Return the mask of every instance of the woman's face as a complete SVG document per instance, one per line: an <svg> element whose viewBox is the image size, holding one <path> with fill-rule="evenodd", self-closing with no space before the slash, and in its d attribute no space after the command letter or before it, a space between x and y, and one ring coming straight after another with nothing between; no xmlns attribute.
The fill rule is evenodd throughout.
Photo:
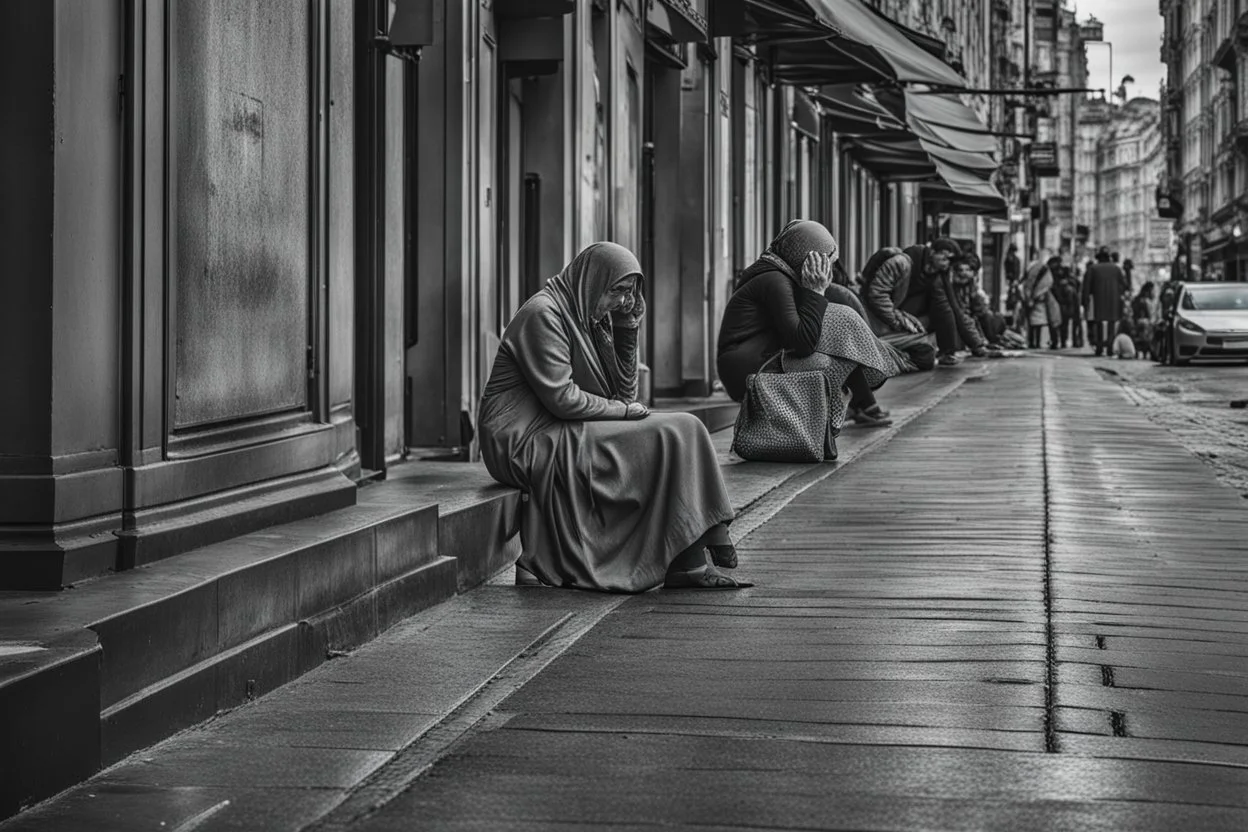
<svg viewBox="0 0 1248 832"><path fill-rule="evenodd" d="M635 299L636 275L627 275L616 280L598 300L594 313L594 319L599 320L612 312L619 311L626 312L632 309Z"/></svg>
<svg viewBox="0 0 1248 832"><path fill-rule="evenodd" d="M968 262L959 262L954 269L954 275L955 279L962 283L968 283L973 281L975 273L973 268Z"/></svg>

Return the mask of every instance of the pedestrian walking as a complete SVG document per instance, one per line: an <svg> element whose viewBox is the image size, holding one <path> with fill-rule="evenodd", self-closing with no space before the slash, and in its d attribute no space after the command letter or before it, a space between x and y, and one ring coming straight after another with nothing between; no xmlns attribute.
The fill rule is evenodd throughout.
<svg viewBox="0 0 1248 832"><path fill-rule="evenodd" d="M1046 329L1049 334L1049 349L1056 349L1060 316L1060 309L1052 293L1054 264L1060 265L1060 258L1052 257L1046 263L1036 259L1029 267L1021 287L1023 316L1028 328L1028 348L1037 349L1041 347L1042 335Z"/></svg>
<svg viewBox="0 0 1248 832"><path fill-rule="evenodd" d="M1052 291L1054 298L1057 302L1060 316L1057 337L1059 347L1065 349L1071 342L1072 336L1077 334L1080 307L1078 282L1070 268L1066 266L1059 260L1057 265L1053 267L1054 279Z"/></svg>
<svg viewBox="0 0 1248 832"><path fill-rule="evenodd" d="M1157 304L1154 297L1155 291L1155 284L1149 280L1142 287L1131 303L1131 314L1133 329L1132 335L1138 352L1142 355L1148 355L1152 350L1153 333L1157 319Z"/></svg>
<svg viewBox="0 0 1248 832"><path fill-rule="evenodd" d="M726 391L737 402L745 397L747 379L778 353L783 353L780 363L786 372L819 368L829 375L836 398L846 386L851 394L847 409L843 401L834 401L831 434L835 438L847 414L857 423L882 426L890 424L872 392L888 377L899 372L891 354L871 330L858 299L843 287L833 284L833 265L840 255L834 236L821 223L795 219L782 230L754 264L745 269L737 280L738 287L725 308L717 348L717 367Z"/></svg>
<svg viewBox="0 0 1248 832"><path fill-rule="evenodd" d="M1158 321L1154 329L1153 359L1167 365L1173 358L1174 352L1173 333L1174 321L1177 303L1185 271L1174 269L1171 273L1171 278L1162 284L1157 305L1158 311Z"/></svg>
<svg viewBox="0 0 1248 832"><path fill-rule="evenodd" d="M1121 318L1121 295L1125 276L1121 268L1112 261L1108 248L1102 246L1096 253L1096 263L1089 267L1085 276L1082 296L1089 323L1089 340L1097 356L1103 355L1110 346L1110 329Z"/></svg>
<svg viewBox="0 0 1248 832"><path fill-rule="evenodd" d="M688 413L654 414L637 401L637 329L645 311L644 280L636 257L622 246L607 242L591 244L523 306L506 328L478 413L482 455L488 472L500 482L524 491L519 528L523 550L517 565L517 583L620 592L641 592L657 586L731 590L745 585L715 568L736 566L736 556L725 526L734 516L711 439L702 422Z"/></svg>
<svg viewBox="0 0 1248 832"><path fill-rule="evenodd" d="M1018 249L1016 244L1011 243L1008 247L1004 265L1005 277L1008 285L1016 285L1021 278L1021 263L1017 253Z"/></svg>
<svg viewBox="0 0 1248 832"><path fill-rule="evenodd" d="M1072 267L1069 272L1071 276L1072 295L1071 308L1072 314L1069 320L1069 342L1071 347L1078 349L1084 347L1084 333L1085 327L1084 312L1082 304L1082 294L1083 279L1086 267Z"/></svg>

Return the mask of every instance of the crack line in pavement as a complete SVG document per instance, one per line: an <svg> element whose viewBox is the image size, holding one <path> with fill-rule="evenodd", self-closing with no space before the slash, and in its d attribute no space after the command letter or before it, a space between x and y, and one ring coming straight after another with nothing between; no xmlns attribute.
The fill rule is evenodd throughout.
<svg viewBox="0 0 1248 832"><path fill-rule="evenodd" d="M1045 615L1046 653L1044 726L1046 753L1057 753L1059 749L1056 725L1056 688L1057 676L1056 639L1053 620L1052 559L1053 527L1052 522L1052 499L1049 442L1049 423L1052 380L1052 366L1046 363L1041 369L1041 438L1044 514L1044 550L1043 591Z"/></svg>

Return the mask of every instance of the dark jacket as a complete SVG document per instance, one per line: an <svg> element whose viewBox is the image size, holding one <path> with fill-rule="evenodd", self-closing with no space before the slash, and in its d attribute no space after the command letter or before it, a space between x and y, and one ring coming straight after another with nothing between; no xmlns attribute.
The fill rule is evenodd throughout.
<svg viewBox="0 0 1248 832"><path fill-rule="evenodd" d="M877 266L870 261L863 275L860 298L867 312L867 319L876 336L896 332L907 332L900 306L908 295L912 263L909 256L899 250Z"/></svg>
<svg viewBox="0 0 1248 832"><path fill-rule="evenodd" d="M1015 282L1021 279L1021 259L1015 254L1011 253L1006 255L1004 267L1006 279L1010 282Z"/></svg>
<svg viewBox="0 0 1248 832"><path fill-rule="evenodd" d="M1082 295L1085 309L1089 309L1088 319L1100 322L1116 322L1122 315L1122 296L1125 274L1119 266L1111 262L1098 262L1089 267L1085 276Z"/></svg>
<svg viewBox="0 0 1248 832"><path fill-rule="evenodd" d="M757 372L765 360L781 350L790 351L795 357L806 357L813 353L821 335L823 320L829 301L823 294L799 286L782 272L764 263L757 263L744 272L738 281L738 287L726 306L718 337L717 360L719 376L730 396L737 401L744 398L747 375Z"/></svg>

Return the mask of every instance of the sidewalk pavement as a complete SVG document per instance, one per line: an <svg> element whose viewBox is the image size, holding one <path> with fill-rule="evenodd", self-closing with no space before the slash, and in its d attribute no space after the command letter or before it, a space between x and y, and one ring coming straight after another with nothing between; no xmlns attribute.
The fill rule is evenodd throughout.
<svg viewBox="0 0 1248 832"><path fill-rule="evenodd" d="M767 489L754 463L727 467L736 502L756 492L733 528L752 589L736 592L661 591L626 597L507 586L507 577L420 614L352 653L259 700L131 757L82 785L1 825L0 829L639 829L668 824L717 829L1248 829L1248 504L1086 362L1047 356L988 363L988 374L959 386L941 372L899 379L883 400L911 420L897 431L846 431L840 465L814 466Z"/></svg>

